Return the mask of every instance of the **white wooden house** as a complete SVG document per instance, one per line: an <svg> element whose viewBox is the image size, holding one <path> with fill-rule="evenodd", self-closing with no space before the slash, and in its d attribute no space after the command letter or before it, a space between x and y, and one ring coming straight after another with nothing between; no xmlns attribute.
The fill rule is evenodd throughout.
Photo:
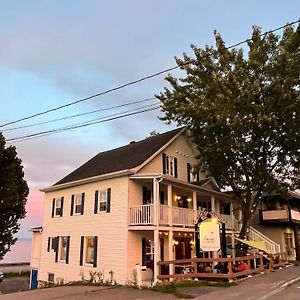
<svg viewBox="0 0 300 300"><path fill-rule="evenodd" d="M221 192L213 178L209 177L207 173L197 171L194 167L197 163L197 152L185 128L180 128L137 142L133 142L123 147L100 153L52 186L44 189L45 195L43 222L42 229L34 230L31 262L33 287L38 283L89 279L89 271L101 271L107 279L110 271L114 272L113 278L120 284L133 281L133 269L137 263L152 271L156 281L157 269L156 261L189 258L195 256L194 237L194 221L200 209L216 212L226 224L226 230L233 234L237 228L237 222L234 218L232 200L230 196Z"/></svg>

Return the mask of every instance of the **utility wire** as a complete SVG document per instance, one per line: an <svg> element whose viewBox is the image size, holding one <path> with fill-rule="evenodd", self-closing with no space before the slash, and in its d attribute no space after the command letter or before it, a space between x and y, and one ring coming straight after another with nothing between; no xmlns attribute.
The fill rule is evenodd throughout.
<svg viewBox="0 0 300 300"><path fill-rule="evenodd" d="M141 78L133 81L131 81L121 85L107 90L75 101L56 107L25 117L0 125L0 128L9 125L29 119L55 111L82 102L116 91L124 88L128 86L133 85L152 78L157 76L174 70L189 64L194 61L189 61L160 71ZM300 19L286 24L271 30L264 32L259 35L262 36L269 34L293 25L300 22ZM252 40L252 38L247 39L225 48L226 49L230 49L236 47L240 45L248 42ZM201 57L201 59L208 57L211 54L208 54Z"/></svg>
<svg viewBox="0 0 300 300"><path fill-rule="evenodd" d="M153 104L137 109L135 109L123 112L123 114L115 114L104 117L88 122L76 124L72 126L59 128L60 129L49 130L32 134L27 135L14 138L7 139L6 141L9 142L18 142L26 140L43 136L56 133L67 131L92 125L94 125L100 123L106 122L130 116L142 113L155 110L160 108L161 107L157 105L153 107Z"/></svg>
<svg viewBox="0 0 300 300"><path fill-rule="evenodd" d="M16 127L0 130L3 132L11 131L21 129L32 127L36 126L50 123L68 119L95 113L100 112L111 110L131 105L136 104L142 103L154 100L156 100L155 96L151 98L148 98L143 100L131 102L120 105L104 108L83 113L73 115L55 119L50 120L33 124Z"/></svg>

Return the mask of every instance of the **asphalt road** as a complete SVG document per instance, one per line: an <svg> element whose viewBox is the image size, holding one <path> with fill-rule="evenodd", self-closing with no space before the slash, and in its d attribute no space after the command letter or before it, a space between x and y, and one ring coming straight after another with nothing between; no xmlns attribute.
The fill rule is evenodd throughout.
<svg viewBox="0 0 300 300"><path fill-rule="evenodd" d="M292 300L299 300L300 298L300 281L297 282L289 286L286 289L268 299L272 300L281 300L285 299Z"/></svg>
<svg viewBox="0 0 300 300"><path fill-rule="evenodd" d="M0 293L3 294L12 293L20 291L25 291L29 290L29 277L25 276L22 276L20 277L4 278L2 282L0 282Z"/></svg>

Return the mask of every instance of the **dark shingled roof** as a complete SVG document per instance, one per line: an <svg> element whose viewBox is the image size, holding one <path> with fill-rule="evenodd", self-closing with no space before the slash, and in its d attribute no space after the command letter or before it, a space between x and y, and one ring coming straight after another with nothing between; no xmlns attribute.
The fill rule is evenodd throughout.
<svg viewBox="0 0 300 300"><path fill-rule="evenodd" d="M178 128L174 130L136 142L131 143L125 146L108 151L100 153L68 175L53 185L57 185L92 177L110 173L118 171L130 169L138 166L150 157L183 129L184 128Z"/></svg>

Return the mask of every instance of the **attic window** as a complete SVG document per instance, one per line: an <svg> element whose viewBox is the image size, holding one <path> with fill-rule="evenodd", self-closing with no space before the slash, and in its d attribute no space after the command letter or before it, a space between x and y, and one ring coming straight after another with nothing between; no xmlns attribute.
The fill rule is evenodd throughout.
<svg viewBox="0 0 300 300"><path fill-rule="evenodd" d="M177 158L163 153L163 174L173 176L173 177L177 178Z"/></svg>

